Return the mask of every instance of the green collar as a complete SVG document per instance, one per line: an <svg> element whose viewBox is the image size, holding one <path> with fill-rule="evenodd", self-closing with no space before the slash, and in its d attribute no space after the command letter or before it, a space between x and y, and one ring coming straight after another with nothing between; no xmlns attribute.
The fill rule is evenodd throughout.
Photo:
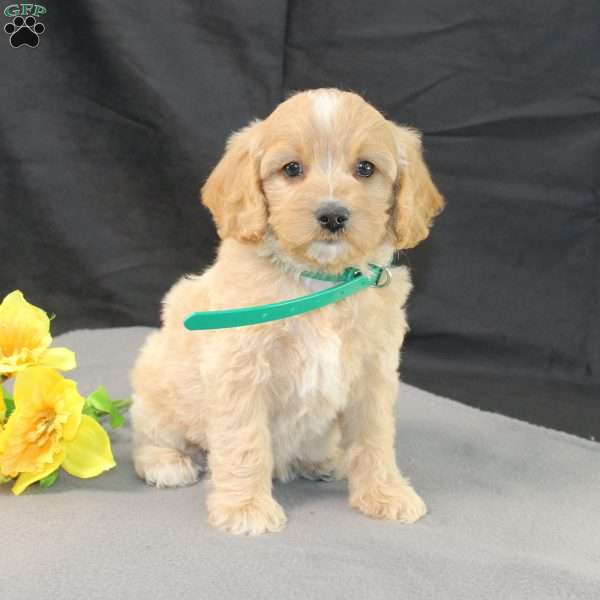
<svg viewBox="0 0 600 600"><path fill-rule="evenodd" d="M384 287L390 284L391 278L391 271L386 267L369 264L370 275L363 274L359 269L352 267L345 269L341 274L331 275L315 272L303 272L302 276L323 281L335 282L339 284L326 289L297 298L275 303L234 309L190 313L184 321L184 326L189 330L205 330L238 327L259 324L291 317L308 312L339 301L368 287Z"/></svg>

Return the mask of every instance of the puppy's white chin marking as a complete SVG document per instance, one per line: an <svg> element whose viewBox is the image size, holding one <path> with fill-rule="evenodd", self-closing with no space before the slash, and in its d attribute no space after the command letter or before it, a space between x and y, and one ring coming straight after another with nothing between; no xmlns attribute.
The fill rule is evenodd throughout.
<svg viewBox="0 0 600 600"><path fill-rule="evenodd" d="M323 241L317 241L312 243L307 250L307 256L313 260L322 264L328 264L334 262L340 258L343 254L347 252L349 245L345 240L331 242Z"/></svg>

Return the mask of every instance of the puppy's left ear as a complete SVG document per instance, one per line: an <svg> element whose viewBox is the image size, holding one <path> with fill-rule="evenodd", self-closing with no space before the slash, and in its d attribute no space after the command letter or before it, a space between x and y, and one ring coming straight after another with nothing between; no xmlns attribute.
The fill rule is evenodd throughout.
<svg viewBox="0 0 600 600"><path fill-rule="evenodd" d="M404 249L412 248L427 237L434 217L442 211L445 202L432 180L428 169L423 158L421 138L418 132L409 128L400 126L390 122L395 140L399 173L392 219L397 249Z"/></svg>
<svg viewBox="0 0 600 600"><path fill-rule="evenodd" d="M261 188L259 172L260 147L260 121L255 121L246 127L232 134L227 143L226 150L220 161L212 172L201 190L202 203L212 212L219 236L223 239L231 237L243 242L255 242L261 240L266 231L267 223L266 200Z"/></svg>

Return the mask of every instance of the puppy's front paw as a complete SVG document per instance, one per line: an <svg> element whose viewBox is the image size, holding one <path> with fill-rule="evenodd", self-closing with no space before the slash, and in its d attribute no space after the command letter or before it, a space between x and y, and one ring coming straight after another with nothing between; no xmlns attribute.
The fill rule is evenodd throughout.
<svg viewBox="0 0 600 600"><path fill-rule="evenodd" d="M209 496L207 504L210 524L231 533L239 535L255 535L280 531L286 523L286 516L281 506L269 495L258 496L243 504L231 505L224 502L224 498L215 492Z"/></svg>
<svg viewBox="0 0 600 600"><path fill-rule="evenodd" d="M361 491L353 494L350 499L350 504L368 516L380 519L395 520L405 523L413 523L426 514L427 508L423 501L408 483L398 483L389 485L379 485L367 490Z"/></svg>

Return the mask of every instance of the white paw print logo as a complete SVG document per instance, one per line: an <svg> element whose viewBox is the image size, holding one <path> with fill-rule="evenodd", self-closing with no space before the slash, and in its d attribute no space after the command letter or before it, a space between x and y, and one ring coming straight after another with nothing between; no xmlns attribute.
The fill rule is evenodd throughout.
<svg viewBox="0 0 600 600"><path fill-rule="evenodd" d="M24 19L20 16L16 16L12 22L6 24L4 28L5 32L10 35L10 45L15 48L24 45L34 48L38 46L39 42L39 36L45 32L45 26L34 17L30 15Z"/></svg>

